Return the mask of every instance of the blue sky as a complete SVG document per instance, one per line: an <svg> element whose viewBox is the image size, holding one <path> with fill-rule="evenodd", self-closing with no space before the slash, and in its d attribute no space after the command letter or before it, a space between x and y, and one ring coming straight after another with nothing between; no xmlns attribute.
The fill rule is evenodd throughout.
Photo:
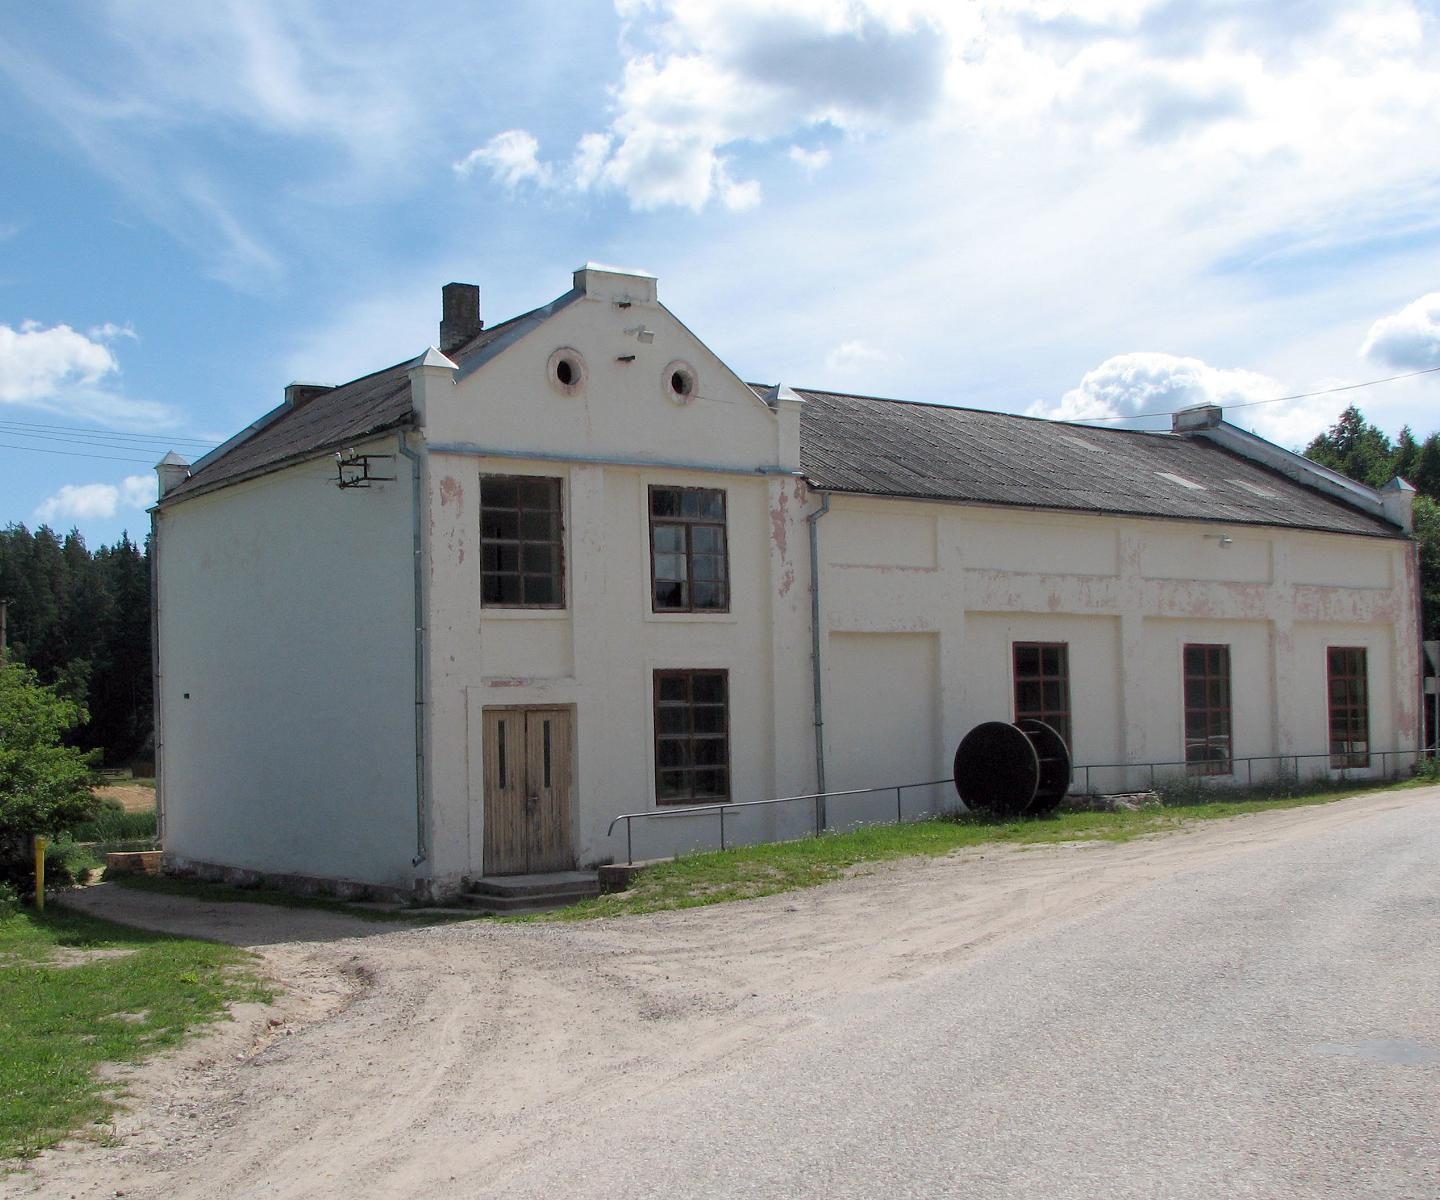
<svg viewBox="0 0 1440 1200"><path fill-rule="evenodd" d="M414 355L434 341L442 283L477 281L491 323L557 296L587 259L640 267L659 274L662 300L746 378L1073 418L1120 417L1216 399L1232 418L1291 448L1301 446L1353 401L1387 431L1440 429L1440 372L1310 400L1241 405L1440 366L1440 11L1422 0L907 0L633 0L422 6L294 0L59 0L12 7L0 39L0 521L81 528L92 544L145 530L155 462L168 447L193 457L275 405L290 380L337 382Z"/></svg>

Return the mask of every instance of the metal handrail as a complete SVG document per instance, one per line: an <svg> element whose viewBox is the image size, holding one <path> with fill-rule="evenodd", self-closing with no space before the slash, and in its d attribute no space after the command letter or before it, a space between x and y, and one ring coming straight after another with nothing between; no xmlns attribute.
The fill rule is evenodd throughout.
<svg viewBox="0 0 1440 1200"><path fill-rule="evenodd" d="M822 802L837 798L894 793L896 800L896 822L903 822L903 792L911 789L954 784L953 778L907 784L826 792L816 792L752 801L717 802L712 804L661 808L617 815L608 826L606 836L610 838L618 822L625 821L627 863L633 864L633 821L638 820L655 820L717 813L719 818L720 850L726 849L725 815L739 810L809 800L815 804L815 836L821 836L829 825ZM1076 765L1072 768L1071 781L1084 772L1084 794L1092 794L1091 772L1105 770L1148 770L1150 787L1156 783L1156 768L1193 766L1187 760L1165 760L1152 762L1106 763ZM1246 763L1247 786L1254 785L1253 763L1294 761L1297 775L1301 760L1332 759L1340 756L1327 751L1313 753L1234 757L1230 759L1231 771L1196 777L1213 779L1236 775L1236 764ZM1368 758L1380 758L1382 771L1390 775L1390 758L1409 755L1416 763L1431 753L1426 747L1413 750L1369 750ZM1331 767L1345 779L1350 771L1367 771L1375 769L1368 763L1364 765Z"/></svg>
<svg viewBox="0 0 1440 1200"><path fill-rule="evenodd" d="M903 819L903 791L915 788L953 783L953 778L941 780L893 786L825 792L815 792L755 801L720 802L713 804L656 809L643 812L621 814L612 819L607 829L607 837L611 836L616 824L623 820L626 824L627 863L633 863L632 822L637 819L650 820L679 817L715 812L719 814L720 849L725 850L725 814L736 810L807 800L813 801L815 806L815 836L820 836L826 828L827 820L822 802L835 798L895 792L896 800L897 823Z"/></svg>

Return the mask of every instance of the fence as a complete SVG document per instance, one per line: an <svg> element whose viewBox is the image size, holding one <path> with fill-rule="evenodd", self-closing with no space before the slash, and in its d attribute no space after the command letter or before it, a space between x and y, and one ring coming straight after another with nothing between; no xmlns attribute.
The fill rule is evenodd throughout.
<svg viewBox="0 0 1440 1200"><path fill-rule="evenodd" d="M953 778L890 786L807 794L753 801L741 801L658 809L615 816L606 832L611 837L617 824L625 823L626 862L634 863L634 823L668 822L714 815L719 844L694 848L725 849L732 845L788 840L795 836L820 836L826 832L890 819L888 806L884 818L855 819L842 826L833 821L830 804L839 801L841 810L854 807L858 797L893 797L895 823L907 820L906 794L917 790L951 786ZM1229 774L1190 775L1194 764L1179 760L1138 763L1085 764L1072 767L1071 790L1090 795L1101 794L1096 783L1110 773L1111 783L1104 793L1151 790L1159 783L1187 778L1203 785L1233 785L1239 782L1243 764L1244 786L1301 779L1301 764L1318 761L1324 765L1305 778L1370 779L1398 777L1398 766L1414 766L1433 752L1423 749L1397 751L1370 751L1365 764L1331 765L1336 757L1331 752L1240 757L1232 758ZM747 837L735 835L747 812L797 805L805 806L805 827L791 820L791 836ZM947 807L942 803L930 803L919 813L911 803L908 818L933 815ZM727 843L727 814L730 820L731 837ZM1263 765L1258 778L1255 764Z"/></svg>

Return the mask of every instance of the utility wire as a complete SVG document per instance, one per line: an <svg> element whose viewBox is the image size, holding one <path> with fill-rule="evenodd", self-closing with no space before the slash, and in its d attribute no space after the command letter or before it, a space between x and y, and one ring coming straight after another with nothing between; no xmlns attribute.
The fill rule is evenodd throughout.
<svg viewBox="0 0 1440 1200"><path fill-rule="evenodd" d="M1226 410L1252 407L1261 405L1303 399L1360 389L1440 371L1440 365L1389 377L1345 385L1309 392L1225 405ZM1138 413L1123 415L1073 418L1077 422L1122 421L1149 417L1172 416L1183 410Z"/></svg>
<svg viewBox="0 0 1440 1200"><path fill-rule="evenodd" d="M132 431L0 420L0 430L16 434L30 435L27 431L61 434L91 435L103 438L133 441L148 441L166 444L183 443L212 447L218 444L215 440L160 434L151 434Z"/></svg>
<svg viewBox="0 0 1440 1200"><path fill-rule="evenodd" d="M32 446L23 446L0 442L0 449L12 449L56 455L101 459L112 461L152 465L149 459L122 457L95 454L73 451L58 450Z"/></svg>

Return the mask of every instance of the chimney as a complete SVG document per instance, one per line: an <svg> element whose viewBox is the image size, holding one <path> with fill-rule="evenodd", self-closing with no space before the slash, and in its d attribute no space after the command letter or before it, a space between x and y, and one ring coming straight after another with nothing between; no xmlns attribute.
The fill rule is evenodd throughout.
<svg viewBox="0 0 1440 1200"><path fill-rule="evenodd" d="M299 382L293 382L284 388L284 405L290 409L299 409L311 401L328 392L334 390L335 385L317 384L311 384Z"/></svg>
<svg viewBox="0 0 1440 1200"><path fill-rule="evenodd" d="M163 499L169 491L187 479L190 473L190 463L171 450L155 467L158 479L158 498Z"/></svg>
<svg viewBox="0 0 1440 1200"><path fill-rule="evenodd" d="M1172 432L1177 433L1190 432L1217 427L1221 424L1223 417L1223 410L1220 406L1206 403L1183 409L1172 416Z"/></svg>
<svg viewBox="0 0 1440 1200"><path fill-rule="evenodd" d="M473 338L484 328L480 313L480 290L478 285L452 282L442 288L442 317L439 333L439 350L447 355Z"/></svg>

